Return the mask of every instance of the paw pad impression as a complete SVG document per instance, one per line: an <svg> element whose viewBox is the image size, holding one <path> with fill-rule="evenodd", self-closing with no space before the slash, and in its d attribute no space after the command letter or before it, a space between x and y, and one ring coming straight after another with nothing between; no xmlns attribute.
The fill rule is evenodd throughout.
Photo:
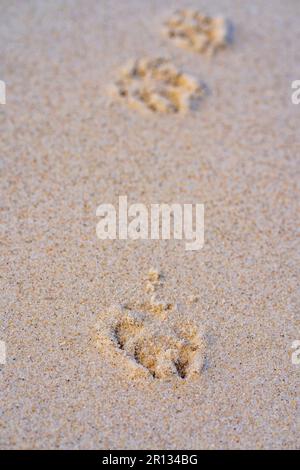
<svg viewBox="0 0 300 470"><path fill-rule="evenodd" d="M174 113L183 112L191 108L194 102L200 98L204 92L204 87L193 77L180 71L169 61L162 58L152 59L142 58L131 62L121 70L120 77L111 89L114 95L125 102L131 107L145 111L150 111L158 113Z"/></svg>
<svg viewBox="0 0 300 470"><path fill-rule="evenodd" d="M168 379L172 378L185 379L199 376L203 370L205 344L203 335L191 319L187 311L183 311L178 307L166 302L161 302L152 296L150 302L143 303L136 308L135 306L113 306L99 318L96 329L97 344L100 350L110 355L114 362L127 369L132 376L159 379ZM155 291L160 285L157 278L153 282ZM151 283L151 275L147 281Z"/></svg>
<svg viewBox="0 0 300 470"><path fill-rule="evenodd" d="M217 50L226 46L230 41L230 23L221 17L212 17L206 16L197 11L189 10L180 10L173 15L165 24L164 32L176 45L201 53L213 54Z"/></svg>

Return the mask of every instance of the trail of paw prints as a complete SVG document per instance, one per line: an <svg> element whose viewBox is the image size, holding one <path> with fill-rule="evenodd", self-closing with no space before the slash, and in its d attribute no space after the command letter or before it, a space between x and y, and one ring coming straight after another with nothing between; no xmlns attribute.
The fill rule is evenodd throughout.
<svg viewBox="0 0 300 470"><path fill-rule="evenodd" d="M195 107L200 98L205 93L205 87L198 82L195 78L178 70L170 61L162 58L152 59L143 58L129 62L120 72L120 77L110 89L111 93L120 100L126 102L128 106L143 111L158 113L175 113L184 112Z"/></svg>
<svg viewBox="0 0 300 470"><path fill-rule="evenodd" d="M187 307L183 309L177 305L159 300L156 292L162 288L162 280L160 274L150 271L148 277L146 289L151 285L154 289L149 300L138 305L122 305L112 306L101 315L96 326L96 342L99 349L111 359L115 366L126 370L126 373L134 377L169 380L170 379L187 380L195 377L199 377L203 369L205 357L205 342L203 333L193 321L192 316Z"/></svg>
<svg viewBox="0 0 300 470"><path fill-rule="evenodd" d="M196 52L203 53L211 55L231 42L232 38L232 26L230 22L221 17L212 17L206 16L197 11L189 10L179 10L164 24L164 34L178 46L192 50Z"/></svg>

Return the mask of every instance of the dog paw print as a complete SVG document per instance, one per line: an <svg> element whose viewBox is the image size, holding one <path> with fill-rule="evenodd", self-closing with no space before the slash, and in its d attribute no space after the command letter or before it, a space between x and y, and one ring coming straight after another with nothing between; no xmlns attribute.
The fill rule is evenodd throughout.
<svg viewBox="0 0 300 470"><path fill-rule="evenodd" d="M178 70L172 63L167 60L162 58L152 59L143 58L130 62L122 71L119 79L111 88L113 95L124 101L131 107L144 111L150 111L158 113L174 113L183 112L192 108L204 93L204 87L193 77Z"/></svg>
<svg viewBox="0 0 300 470"><path fill-rule="evenodd" d="M195 323L186 308L182 310L179 306L166 302L162 302L152 296L149 302L144 302L138 306L130 305L112 307L100 318L96 328L97 332L97 343L101 350L109 353L114 362L124 366L133 376L158 379L169 379L174 378L185 380L200 376L203 368L205 353L205 343L203 334ZM154 284L158 285L159 281L155 280Z"/></svg>
<svg viewBox="0 0 300 470"><path fill-rule="evenodd" d="M219 49L225 47L231 40L231 26L228 21L221 17L217 17L213 18L208 16L203 15L197 11L187 10L182 10L177 12L165 23L164 32L176 45L201 53L212 54Z"/></svg>

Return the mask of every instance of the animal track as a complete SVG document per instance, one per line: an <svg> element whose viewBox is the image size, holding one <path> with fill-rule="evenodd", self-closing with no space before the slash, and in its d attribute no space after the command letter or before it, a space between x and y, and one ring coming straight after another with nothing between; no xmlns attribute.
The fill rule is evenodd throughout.
<svg viewBox="0 0 300 470"><path fill-rule="evenodd" d="M182 10L175 13L165 24L164 32L176 45L193 50L197 52L211 54L217 50L226 46L230 40L230 23L221 17L212 18L201 14L197 11L187 10Z"/></svg>
<svg viewBox="0 0 300 470"><path fill-rule="evenodd" d="M187 311L181 312L180 308L167 302L162 303L151 300L138 306L113 306L101 317L96 327L97 333L97 344L100 349L107 352L116 360L123 362L123 366L130 370L133 376L142 377L152 377L156 379L165 379L172 378L187 379L200 375L203 367L205 343L203 335L192 321ZM158 279L153 282L158 283Z"/></svg>
<svg viewBox="0 0 300 470"><path fill-rule="evenodd" d="M138 109L161 113L174 113L186 111L192 107L193 103L203 95L204 91L204 87L198 83L196 79L179 71L174 65L167 60L162 58L152 59L143 58L131 62L122 70L120 78L111 89L114 95L123 100L130 106Z"/></svg>

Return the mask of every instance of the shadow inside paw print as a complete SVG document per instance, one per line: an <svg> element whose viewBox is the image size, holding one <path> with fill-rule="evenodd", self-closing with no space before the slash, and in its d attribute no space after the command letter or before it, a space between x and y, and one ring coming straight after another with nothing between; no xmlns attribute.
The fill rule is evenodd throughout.
<svg viewBox="0 0 300 470"><path fill-rule="evenodd" d="M110 350L114 355L119 354L125 360L133 375L137 376L152 377L156 379L165 379L172 378L187 379L201 374L204 361L204 342L203 337L192 323L180 320L180 316L173 313L172 319L159 317L150 311L138 311L127 308L118 307L112 309L109 324L102 321L98 326L99 340L110 346Z"/></svg>
<svg viewBox="0 0 300 470"><path fill-rule="evenodd" d="M150 111L158 113L176 113L185 111L189 109L195 108L195 103L198 103L205 91L205 87L192 77L179 71L174 65L167 60L162 58L152 59L144 58L130 62L122 71L120 78L111 89L114 95L123 100L130 106L143 111Z"/></svg>

